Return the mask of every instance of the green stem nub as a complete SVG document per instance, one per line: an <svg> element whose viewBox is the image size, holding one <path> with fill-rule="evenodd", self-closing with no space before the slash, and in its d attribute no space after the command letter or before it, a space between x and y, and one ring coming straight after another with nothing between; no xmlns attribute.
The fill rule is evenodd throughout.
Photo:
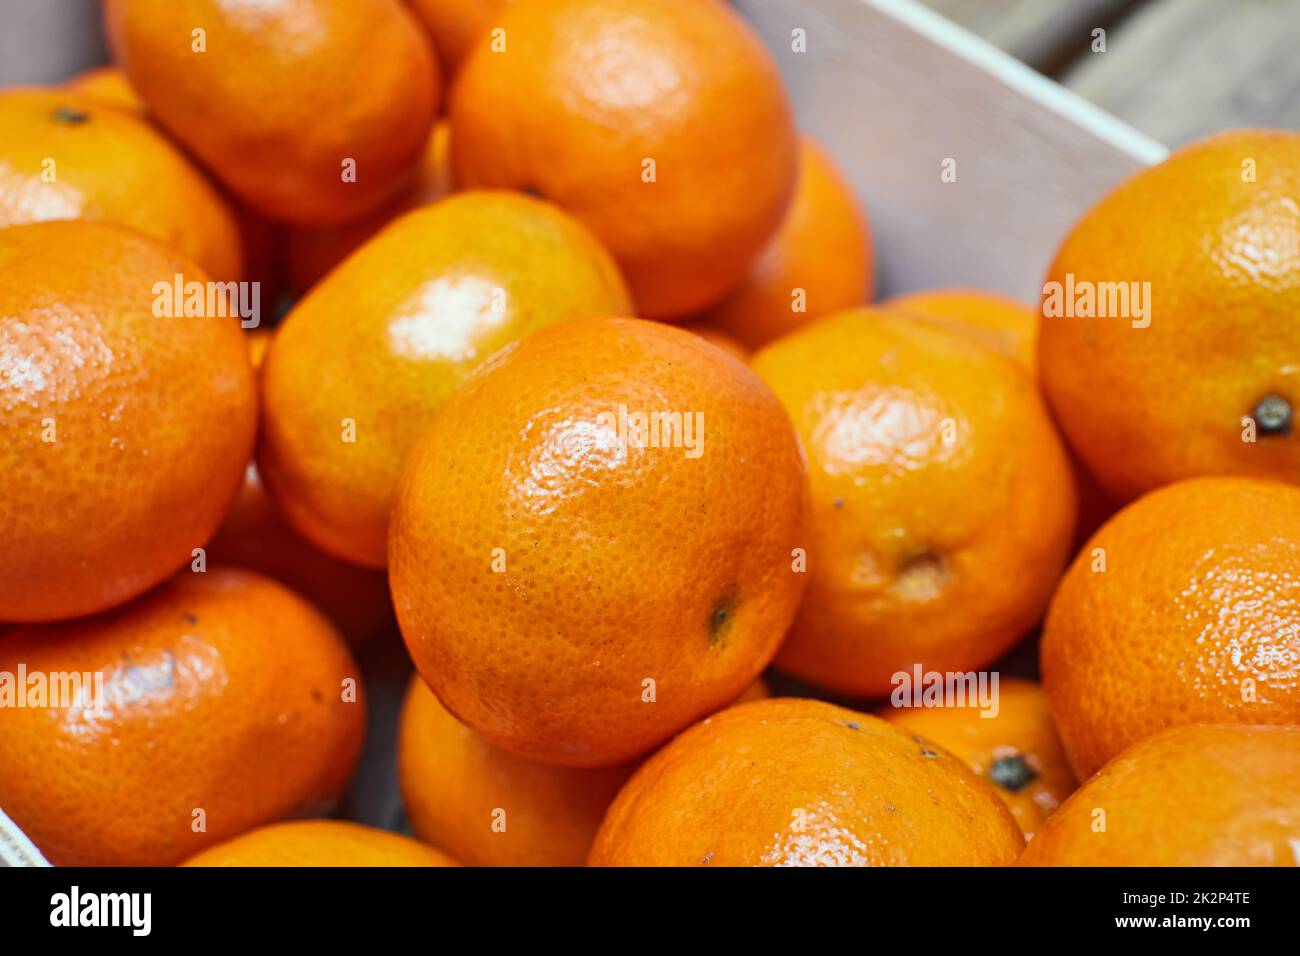
<svg viewBox="0 0 1300 956"><path fill-rule="evenodd" d="M1026 761L1021 754L996 758L990 769L989 775L993 782L1012 792L1018 792L1039 776Z"/></svg>
<svg viewBox="0 0 1300 956"><path fill-rule="evenodd" d="M75 125L83 123L89 120L90 116L88 112L71 107L65 106L60 106L54 110L53 117L56 122L71 125Z"/></svg>
<svg viewBox="0 0 1300 956"><path fill-rule="evenodd" d="M1290 435L1293 416L1293 407L1286 398L1273 394L1269 394L1260 399L1255 407L1253 415L1261 435L1286 437Z"/></svg>
<svg viewBox="0 0 1300 956"><path fill-rule="evenodd" d="M732 625L738 602L738 597L735 586L733 585L726 589L716 602L708 622L709 645L715 647L723 643Z"/></svg>

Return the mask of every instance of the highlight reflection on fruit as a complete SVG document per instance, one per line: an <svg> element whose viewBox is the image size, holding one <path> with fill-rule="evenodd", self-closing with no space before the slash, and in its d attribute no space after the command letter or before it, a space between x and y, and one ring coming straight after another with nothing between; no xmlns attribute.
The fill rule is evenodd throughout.
<svg viewBox="0 0 1300 956"><path fill-rule="evenodd" d="M441 867L449 880L476 866L1274 866L1300 861L1300 133L1263 129L1222 131L1101 190L1081 156L1056 157L1043 216L1078 215L1030 248L1001 208L983 208L970 262L915 254L946 220L894 191L902 167L959 205L1020 169L993 163L945 181L897 122L841 127L818 111L861 91L823 82L828 35L752 3L693 0L103 0L110 64L83 63L56 85L0 88L0 808L54 865L241 867ZM879 83L932 84L932 70L897 75L864 58Z"/></svg>

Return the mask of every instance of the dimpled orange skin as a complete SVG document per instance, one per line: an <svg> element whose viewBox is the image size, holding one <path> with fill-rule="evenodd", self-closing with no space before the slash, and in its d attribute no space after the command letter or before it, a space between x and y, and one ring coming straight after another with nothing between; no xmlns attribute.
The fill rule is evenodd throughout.
<svg viewBox="0 0 1300 956"><path fill-rule="evenodd" d="M429 843L443 848L470 866L583 866L605 811L634 767L630 766L591 769L553 766L515 755L490 744L483 736L455 720L418 675L410 682L401 717L398 746L399 776L407 818L415 835Z"/></svg>
<svg viewBox="0 0 1300 956"><path fill-rule="evenodd" d="M469 866L584 866L594 837L608 806L635 768L633 763L610 768L571 768L537 762L504 751L455 719L418 675L410 681L399 726L398 751L399 776L407 818L416 835L435 846L444 847ZM760 677L742 694L737 703L768 698L770 691ZM505 823L505 829L493 829L494 822Z"/></svg>
<svg viewBox="0 0 1300 956"><path fill-rule="evenodd" d="M796 134L777 68L758 38L727 4L668 0L543 0L509 6L499 19L508 41L505 52L493 52L491 37L480 38L458 74L451 105L453 165L461 185L528 189L558 203L588 225L618 259L643 317L679 318L708 306L736 284L777 229L794 190L797 162Z"/></svg>
<svg viewBox="0 0 1300 956"><path fill-rule="evenodd" d="M255 384L237 319L153 316L154 282L172 282L176 272L198 282L207 280L197 266L132 230L110 223L52 222L0 229L0 475L0 620L43 621L97 612L138 595L184 564L217 528L240 483L254 443L257 413Z"/></svg>
<svg viewBox="0 0 1300 956"><path fill-rule="evenodd" d="M499 14L515 0L411 0L412 7L427 27L442 66L448 76L454 75L464 57L478 38L489 31L500 18Z"/></svg>
<svg viewBox="0 0 1300 956"><path fill-rule="evenodd" d="M925 316L932 320L964 330L985 345L1014 359L1036 376L1038 330L1040 319L1034 308L1009 297L981 290L957 288L939 288L894 297L881 304L884 308Z"/></svg>
<svg viewBox="0 0 1300 956"><path fill-rule="evenodd" d="M129 225L192 258L214 278L222 281L242 279L243 261L238 223L230 207L198 169L164 137L141 118L81 94L55 89L13 89L0 92L0 227L52 220L107 220ZM47 170L55 175L53 183L43 179Z"/></svg>
<svg viewBox="0 0 1300 956"><path fill-rule="evenodd" d="M212 568L203 573L182 572L141 599L94 618L16 629L0 639L0 669L15 673L22 662L30 673L103 672L104 717L84 707L0 707L0 805L55 865L172 865L249 828L289 816L309 816L328 810L348 781L364 735L364 700L358 685L354 704L343 700L345 680L360 681L358 670L341 638L318 611L279 584L249 572ZM206 832L196 832L197 809L202 809Z"/></svg>
<svg viewBox="0 0 1300 956"><path fill-rule="evenodd" d="M264 365L262 381L265 421L258 461L264 482L292 526L319 547L348 561L376 568L384 567L388 517L403 461L440 402L480 362L511 341L550 322L576 317L623 312L629 307L626 289L611 258L583 226L553 205L517 194L479 191L459 194L398 219L323 280L296 306L278 330ZM343 442L345 419L355 422L355 442Z"/></svg>
<svg viewBox="0 0 1300 956"><path fill-rule="evenodd" d="M701 323L688 323L678 326L697 335L728 352L743 361L749 361L749 351L729 334L709 325Z"/></svg>
<svg viewBox="0 0 1300 956"><path fill-rule="evenodd" d="M1047 617L1040 647L1043 680L1070 762L1081 780L1135 741L1168 727L1197 723L1300 724L1300 501L1300 489L1280 483L1241 478L1202 478L1177 483L1145 496L1122 510L1090 539L1062 579Z"/></svg>
<svg viewBox="0 0 1300 956"><path fill-rule="evenodd" d="M1048 817L1077 788L1041 687L1031 681L1000 676L997 691L997 713L990 717L979 706L917 707L885 707L879 715L894 726L932 741L964 761L992 786L1009 808L1028 841Z"/></svg>
<svg viewBox="0 0 1300 956"><path fill-rule="evenodd" d="M792 552L804 543L809 494L804 461L788 417L768 388L740 361L692 334L665 325L633 319L593 319L548 326L497 355L444 403L409 458L393 511L389 572L399 624L418 670L451 712L501 747L530 758L572 766L611 766L640 755L703 715L734 701L766 666L793 616L807 576L794 572ZM648 448L617 426L620 404L627 412L678 411L691 423L694 451L663 439Z"/></svg>
<svg viewBox="0 0 1300 956"><path fill-rule="evenodd" d="M975 289L952 288L927 290L896 297L882 303L882 307L917 316L950 328L962 330L983 344L1014 359L1025 367L1032 376L1037 377L1037 341L1040 318L1033 308L1008 297ZM1078 496L1078 516L1075 540L1079 546L1117 509L1116 505L1071 452Z"/></svg>
<svg viewBox="0 0 1300 956"><path fill-rule="evenodd" d="M1300 843L1300 728L1229 725L1192 725L1171 729L1146 739L1120 754L1089 780L1051 817L1031 842L1018 863L1027 866L1297 866ZM1094 829L1101 820L1096 811L1104 811L1105 831Z"/></svg>
<svg viewBox="0 0 1300 956"><path fill-rule="evenodd" d="M1181 149L1168 160L1129 179L1086 214L1068 235L1047 275L1047 282L1092 282L1150 282L1150 326L1134 329L1132 318L1044 318L1038 345L1043 389L1070 443L1110 496L1122 502L1171 481L1208 474L1236 474L1296 482L1300 474L1300 304L1300 133L1249 130L1224 133ZM1288 412L1290 429L1259 415L1258 404L1270 397ZM1255 442L1243 441L1244 417L1261 420ZM1253 162L1257 182L1243 182L1245 161Z"/></svg>
<svg viewBox="0 0 1300 956"><path fill-rule="evenodd" d="M106 66L89 69L69 79L64 86L104 105L112 107L144 117L148 112L143 102L132 87L121 69L114 66Z"/></svg>
<svg viewBox="0 0 1300 956"><path fill-rule="evenodd" d="M366 214L396 193L412 170L432 124L442 90L437 65L422 28L405 4L396 0L265 0L253 4L205 0L106 0L105 26L114 55L154 118L212 170L228 188L269 217L304 224L340 223ZM205 30L206 53L193 51L195 29Z"/></svg>
<svg viewBox="0 0 1300 956"><path fill-rule="evenodd" d="M990 866L1014 863L1025 842L1008 809L986 783L957 758L874 717L819 701L778 698L731 707L691 727L645 762L615 799L597 836L589 861L592 866Z"/></svg>
<svg viewBox="0 0 1300 956"><path fill-rule="evenodd" d="M808 455L813 497L813 520L808 548L808 591L775 666L804 680L846 695L883 696L892 689L891 675L920 663L933 671L968 670L992 661L1037 623L1069 554L1076 513L1075 490L1067 458L1033 383L1014 362L959 333L880 310L863 309L829 316L766 347L751 363L789 409Z"/></svg>
<svg viewBox="0 0 1300 956"><path fill-rule="evenodd" d="M811 138L800 138L800 163L796 190L780 228L750 268L742 283L706 314L706 320L738 339L747 349L757 349L820 316L866 304L872 295L874 279L872 240L867 221L854 192L832 160ZM795 289L803 290L803 311L793 311Z"/></svg>
<svg viewBox="0 0 1300 956"><path fill-rule="evenodd" d="M304 292L392 220L407 211L438 200L452 191L449 144L449 124L444 118L436 124L418 161L415 181L399 196L389 203L359 220L335 226L289 228L284 239L285 266L290 286L300 294Z"/></svg>
<svg viewBox="0 0 1300 956"><path fill-rule="evenodd" d="M441 867L458 866L456 862L440 851L400 834L352 822L339 820L306 820L272 824L249 832L203 851L183 863L186 867Z"/></svg>

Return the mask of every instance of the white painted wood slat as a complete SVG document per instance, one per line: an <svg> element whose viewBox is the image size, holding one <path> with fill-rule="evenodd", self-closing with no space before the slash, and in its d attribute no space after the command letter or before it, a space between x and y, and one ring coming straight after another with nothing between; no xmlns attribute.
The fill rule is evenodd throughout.
<svg viewBox="0 0 1300 956"><path fill-rule="evenodd" d="M773 50L783 72L802 128L823 143L844 168L873 220L881 291L887 294L947 283L982 287L1033 300L1059 240L1083 211L1125 176L1165 155L1162 147L937 14L909 0L738 0L738 6ZM795 29L806 31L807 53L793 52L791 37ZM943 163L955 160L956 182L941 182Z"/></svg>

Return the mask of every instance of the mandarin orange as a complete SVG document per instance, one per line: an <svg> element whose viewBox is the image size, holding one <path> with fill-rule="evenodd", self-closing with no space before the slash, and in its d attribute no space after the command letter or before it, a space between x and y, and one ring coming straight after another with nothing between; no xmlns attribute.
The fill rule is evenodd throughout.
<svg viewBox="0 0 1300 956"><path fill-rule="evenodd" d="M737 283L778 227L794 189L797 167L797 139L777 68L759 39L726 3L669 0L540 0L508 6L498 18L504 41L481 36L461 66L450 106L453 163L457 181L465 186L527 189L559 204L591 228L619 261L642 316L657 318L681 317L706 307Z"/></svg>
<svg viewBox="0 0 1300 956"><path fill-rule="evenodd" d="M80 693L39 706L0 707L0 805L55 865L171 865L250 828L290 816L328 811L346 785L361 745L365 719L357 668L341 638L320 613L281 585L246 571L211 569L202 574L183 572L135 602L91 618L15 629L0 639L0 670L8 673L88 675Z"/></svg>
<svg viewBox="0 0 1300 956"><path fill-rule="evenodd" d="M444 848L469 866L583 866L607 806L632 772L633 766L591 769L554 766L521 757L492 745L483 736L454 719L418 675L411 680L402 712L398 744L399 776L406 813L413 832L428 843Z"/></svg>
<svg viewBox="0 0 1300 956"><path fill-rule="evenodd" d="M242 480L255 438L257 411L255 384L237 319L167 313L157 288L172 288L177 275L199 283L207 278L182 256L123 226L108 223L50 222L0 229L0 475L0 620L42 621L94 613L137 596L188 561L218 527Z"/></svg>
<svg viewBox="0 0 1300 956"><path fill-rule="evenodd" d="M401 194L385 205L358 220L333 226L289 228L284 241L285 268L290 286L298 293L304 293L321 278L390 222L403 213L438 200L452 191L449 145L449 123L442 119L436 124L418 161L414 180Z"/></svg>
<svg viewBox="0 0 1300 956"><path fill-rule="evenodd" d="M1020 362L1031 374L1036 376L1037 345L1039 316L1035 308L1006 296L981 290L960 288L937 288L910 293L894 297L882 303L882 307L921 316L964 331L988 346Z"/></svg>
<svg viewBox="0 0 1300 956"><path fill-rule="evenodd" d="M1032 380L1014 362L962 334L883 310L855 310L824 318L766 347L751 363L787 406L808 454L813 496L813 527L808 549L809 590L775 663L778 669L840 693L864 696L888 694L896 675L918 665L937 671L963 671L989 663L1037 624L1069 554L1076 514L1074 483L1066 454Z"/></svg>
<svg viewBox="0 0 1300 956"><path fill-rule="evenodd" d="M54 89L17 89L0 91L0 226L56 220L108 220L128 225L197 261L215 280L240 280L244 267L239 226L231 207L186 156L140 117L82 94Z"/></svg>
<svg viewBox="0 0 1300 956"><path fill-rule="evenodd" d="M874 264L870 229L852 188L828 154L806 135L800 142L800 165L795 193L779 229L739 283L704 318L738 340L752 351L820 316L867 304L874 288Z"/></svg>
<svg viewBox="0 0 1300 956"><path fill-rule="evenodd" d="M148 112L143 102L130 84L122 70L115 66L104 66L89 69L71 78L64 84L65 88L75 91L99 103L144 117Z"/></svg>
<svg viewBox="0 0 1300 956"><path fill-rule="evenodd" d="M364 215L397 193L410 175L435 117L441 86L436 60L418 20L401 0L261 0L255 3L228 3L219 0L105 0L105 28L115 56L152 116L210 168L232 192L271 218L306 224L340 223Z"/></svg>
<svg viewBox="0 0 1300 956"><path fill-rule="evenodd" d="M1245 130L1220 134L1180 150L1163 163L1134 175L1090 210L1067 236L1046 276L1039 358L1044 390L1070 444L1110 496L1123 503L1165 483L1202 475L1231 474L1300 482L1300 429L1295 420L1300 398L1300 220L1300 132Z"/></svg>
<svg viewBox="0 0 1300 956"><path fill-rule="evenodd" d="M635 758L700 717L735 700L768 663L793 615L807 577L798 570L808 505L807 473L790 420L772 392L739 360L684 330L635 319L592 319L549 325L498 353L445 400L409 457L393 511L388 569L399 623L417 668L450 712L503 748L533 759L575 766L609 766Z"/></svg>
<svg viewBox="0 0 1300 956"><path fill-rule="evenodd" d="M818 701L779 698L731 707L693 726L645 762L618 795L605 818L591 852L590 864L600 866L989 866L1013 863L1025 843L1008 809L988 785L957 758L874 717Z"/></svg>
<svg viewBox="0 0 1300 956"><path fill-rule="evenodd" d="M308 820L272 824L251 831L198 853L182 865L189 867L440 867L457 866L456 862L438 850L399 834L351 822L336 820Z"/></svg>
<svg viewBox="0 0 1300 956"><path fill-rule="evenodd" d="M476 41L491 30L504 9L515 0L411 0L412 7L427 27L442 66L449 77L454 75L465 56Z"/></svg>
<svg viewBox="0 0 1300 956"><path fill-rule="evenodd" d="M1151 867L1300 866L1300 727L1254 727L1235 725L1189 725L1168 730L1140 742L1113 759L1075 793L1042 827L1019 861L1025 866L1136 866Z"/></svg>
<svg viewBox="0 0 1300 956"><path fill-rule="evenodd" d="M257 460L263 481L292 526L317 546L345 560L375 568L384 567L388 517L402 462L440 403L471 370L498 349L534 329L562 319L624 312L629 306L625 287L610 256L582 225L552 204L513 193L473 190L416 210L390 224L301 299L278 330L263 367L264 428Z"/></svg>
<svg viewBox="0 0 1300 956"><path fill-rule="evenodd" d="M1040 649L1044 685L1071 764L1081 780L1141 738L1169 727L1193 723L1300 724L1300 487L1248 478L1203 478L1174 483L1131 503L1097 531L1074 560L1051 602Z"/></svg>
<svg viewBox="0 0 1300 956"><path fill-rule="evenodd" d="M1064 753L1042 688L1033 682L1004 676L1000 676L992 709L988 711L973 705L920 708L884 708L880 716L895 726L932 741L964 761L992 785L1012 813L1028 840L1051 814L1078 786Z"/></svg>

